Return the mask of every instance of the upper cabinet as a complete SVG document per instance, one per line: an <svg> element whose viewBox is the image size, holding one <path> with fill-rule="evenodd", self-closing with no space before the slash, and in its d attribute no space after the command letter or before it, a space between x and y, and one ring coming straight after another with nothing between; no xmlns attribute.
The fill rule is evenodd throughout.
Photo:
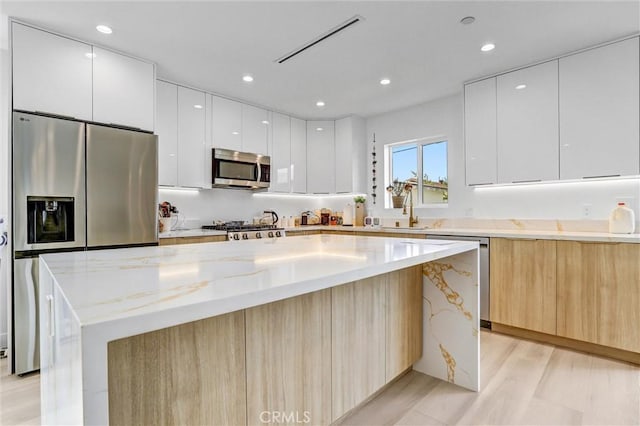
<svg viewBox="0 0 640 426"><path fill-rule="evenodd" d="M205 163L207 156L205 155L206 143L206 96L204 92L178 86L178 185L184 187L190 187L203 188L208 186L205 182Z"/></svg>
<svg viewBox="0 0 640 426"><path fill-rule="evenodd" d="M558 129L558 60L548 62L501 75L497 77L497 173L498 183L510 183L555 180L559 178Z"/></svg>
<svg viewBox="0 0 640 426"><path fill-rule="evenodd" d="M93 120L104 123L123 125L150 131L154 130L154 111L155 73L153 64L95 47L93 47Z"/></svg>
<svg viewBox="0 0 640 426"><path fill-rule="evenodd" d="M217 96L213 96L212 107L212 123L213 147L228 149L238 151L242 151L242 104L238 102Z"/></svg>
<svg viewBox="0 0 640 426"><path fill-rule="evenodd" d="M365 182L365 162L367 157L365 140L366 138L365 121L360 117L352 116L335 121L335 150L334 154L335 174L335 193L364 192Z"/></svg>
<svg viewBox="0 0 640 426"><path fill-rule="evenodd" d="M13 96L13 108L22 110L44 112L73 117L82 120L92 120L92 45L83 43L16 23L12 23Z"/></svg>
<svg viewBox="0 0 640 426"><path fill-rule="evenodd" d="M466 185L496 184L497 180L496 147L497 132L496 123L496 77L465 85L464 92L465 151L466 163Z"/></svg>
<svg viewBox="0 0 640 426"><path fill-rule="evenodd" d="M270 151L271 157L271 175L270 192L282 192L287 193L291 191L291 117L274 112L272 115L271 125L272 135L272 147Z"/></svg>
<svg viewBox="0 0 640 426"><path fill-rule="evenodd" d="M290 164L291 173L290 177L291 181L291 191L295 193L307 193L307 135L306 121L292 117L290 120L291 126L291 166Z"/></svg>
<svg viewBox="0 0 640 426"><path fill-rule="evenodd" d="M640 44L638 36L586 50L550 61L465 85L465 132L466 178L467 185L524 182L636 175L640 174Z"/></svg>
<svg viewBox="0 0 640 426"><path fill-rule="evenodd" d="M561 58L559 64L560 147L560 178L567 179L624 175L637 175L640 171L640 160L639 107L640 99L639 76L639 41L637 37Z"/></svg>
<svg viewBox="0 0 640 426"><path fill-rule="evenodd" d="M158 180L158 185L176 186L178 183L177 178L178 156L178 89L177 85L158 80L156 84L157 92L157 104L156 108L157 120L156 132L158 136L158 169L159 173Z"/></svg>
<svg viewBox="0 0 640 426"><path fill-rule="evenodd" d="M268 154L267 144L267 139L269 124L267 110L242 103L242 151L247 152L266 155Z"/></svg>
<svg viewBox="0 0 640 426"><path fill-rule="evenodd" d="M68 116L78 119L138 128L150 131L154 131L154 117L155 69L153 64L14 22L12 26L12 50L13 70L12 74L13 108L17 109Z"/></svg>
<svg viewBox="0 0 640 426"><path fill-rule="evenodd" d="M334 193L336 188L335 155L335 138L334 121L307 121L307 192L312 193Z"/></svg>
<svg viewBox="0 0 640 426"><path fill-rule="evenodd" d="M163 81L157 80L157 132L159 144L158 157L159 185L170 186L205 188L211 188L210 166L211 156L210 130L211 96L202 92Z"/></svg>

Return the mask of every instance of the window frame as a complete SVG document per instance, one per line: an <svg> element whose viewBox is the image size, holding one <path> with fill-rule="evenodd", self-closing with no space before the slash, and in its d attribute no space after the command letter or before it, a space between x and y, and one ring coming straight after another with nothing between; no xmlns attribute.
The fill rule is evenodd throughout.
<svg viewBox="0 0 640 426"><path fill-rule="evenodd" d="M423 176L423 146L442 142L446 142L447 192L448 194L450 189L448 184L449 180L449 140L446 135L440 135L436 136L426 137L385 144L384 147L384 168L385 172L384 181L384 188L388 187L392 182L392 149L401 146L416 145L417 150L416 157L416 169L417 176ZM423 179L417 178L418 187L417 190L418 200L414 200L414 208L448 208L449 204L449 198L444 203L423 203ZM384 209L393 209L391 200L391 196L385 189L385 196Z"/></svg>

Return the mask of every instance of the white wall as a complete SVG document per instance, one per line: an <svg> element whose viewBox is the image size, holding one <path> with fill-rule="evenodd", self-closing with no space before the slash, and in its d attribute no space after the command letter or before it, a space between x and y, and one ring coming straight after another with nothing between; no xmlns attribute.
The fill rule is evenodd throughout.
<svg viewBox="0 0 640 426"><path fill-rule="evenodd" d="M9 109L10 105L9 94L9 66L8 33L8 17L0 14L0 217L4 218L8 230L9 204L9 173L10 169L9 154L9 127L8 122L10 114ZM3 261L0 265L0 348L7 347L8 301L8 284L10 275L9 266L11 259L8 247L0 248L0 257Z"/></svg>
<svg viewBox="0 0 640 426"><path fill-rule="evenodd" d="M251 221L253 217L260 216L264 210L275 210L279 216L299 216L301 212L308 210L317 210L321 208L328 208L336 211L342 211L347 203L353 204L353 196L310 196L261 194L256 195L250 191L222 189L217 189L194 191L170 190L160 188L159 193L159 202L167 201L176 206L180 212L186 219L185 225L190 228L198 227L203 224L210 224L215 220L240 220Z"/></svg>
<svg viewBox="0 0 640 426"><path fill-rule="evenodd" d="M449 208L417 209L416 215L424 217L457 217L539 219L583 219L583 205L588 204L591 211L589 219L606 220L610 212L614 208L619 197L633 197L630 207L635 210L637 219L640 215L640 178L602 181L593 181L483 188L472 189L464 185L463 99L462 93L405 109L372 117L367 120L367 135L370 142L376 134L376 150L379 160L383 159L383 149L385 144L433 136L444 135L448 137ZM400 217L401 209L384 209L383 163L379 161L377 171L378 182L376 214L385 217ZM371 170L368 174L368 187L371 187ZM369 143L368 154L370 158L372 148Z"/></svg>

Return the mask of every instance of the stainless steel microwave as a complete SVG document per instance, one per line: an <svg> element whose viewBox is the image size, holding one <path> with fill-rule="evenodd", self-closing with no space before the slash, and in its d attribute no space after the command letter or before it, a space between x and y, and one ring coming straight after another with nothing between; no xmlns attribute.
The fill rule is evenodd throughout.
<svg viewBox="0 0 640 426"><path fill-rule="evenodd" d="M269 188L270 182L270 157L265 155L241 152L225 149L213 148L212 159L212 187L217 188L250 189L256 190Z"/></svg>

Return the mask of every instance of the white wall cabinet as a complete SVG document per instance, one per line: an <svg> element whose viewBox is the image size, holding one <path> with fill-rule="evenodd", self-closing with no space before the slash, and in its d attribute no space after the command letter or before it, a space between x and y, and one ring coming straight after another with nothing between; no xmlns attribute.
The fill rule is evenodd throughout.
<svg viewBox="0 0 640 426"><path fill-rule="evenodd" d="M510 183L552 180L559 179L559 160L558 145L559 141L558 120L558 60L548 62L497 76L497 183ZM527 87L520 88L523 84Z"/></svg>
<svg viewBox="0 0 640 426"><path fill-rule="evenodd" d="M69 116L79 119L139 128L150 131L154 131L155 77L154 64L13 22L12 27L13 83L13 108Z"/></svg>
<svg viewBox="0 0 640 426"><path fill-rule="evenodd" d="M268 114L267 110L242 103L242 151L259 154L267 155L268 151L267 135L269 127Z"/></svg>
<svg viewBox="0 0 640 426"><path fill-rule="evenodd" d="M174 84L158 80L156 83L157 95L157 104L156 108L157 120L156 133L158 136L158 185L175 186L178 184L178 177L177 173L178 159L178 86Z"/></svg>
<svg viewBox="0 0 640 426"><path fill-rule="evenodd" d="M560 178L564 179L624 175L637 175L640 171L640 161L639 106L640 100L639 73L639 41L637 37L561 58L559 62L560 148Z"/></svg>
<svg viewBox="0 0 640 426"><path fill-rule="evenodd" d="M94 47L93 70L93 120L97 122L118 124L153 131L154 129L154 115L155 73L153 64L96 47Z"/></svg>
<svg viewBox="0 0 640 426"><path fill-rule="evenodd" d="M295 193L307 193L307 187L307 123L303 120L291 117L290 121L291 125L291 163L290 167L291 191Z"/></svg>
<svg viewBox="0 0 640 426"><path fill-rule="evenodd" d="M202 92L179 86L178 91L178 185L182 187L193 187L202 188L207 187L205 180L206 142L206 94Z"/></svg>
<svg viewBox="0 0 640 426"><path fill-rule="evenodd" d="M497 134L496 121L496 77L465 85L464 92L465 146L466 170L466 185L474 185L495 184L497 180L496 145Z"/></svg>
<svg viewBox="0 0 640 426"><path fill-rule="evenodd" d="M335 157L335 126L334 121L307 121L307 192L312 193L334 193L336 186Z"/></svg>
<svg viewBox="0 0 640 426"><path fill-rule="evenodd" d="M92 120L92 46L90 45L42 31L17 23L12 23L13 97L13 108L28 111L38 111L74 117L83 120Z"/></svg>
<svg viewBox="0 0 640 426"><path fill-rule="evenodd" d="M352 116L335 121L335 146L334 159L336 180L335 183L335 193L364 192L365 182L365 164L367 159L366 146L365 142L366 138L366 132L364 119L356 116Z"/></svg>
<svg viewBox="0 0 640 426"><path fill-rule="evenodd" d="M212 123L213 147L242 151L242 104L238 102L216 96L213 96L212 109Z"/></svg>
<svg viewBox="0 0 640 426"><path fill-rule="evenodd" d="M287 193L291 191L291 118L285 115L273 112L271 119L272 143L272 147L270 151L271 161L271 177L270 192L280 192Z"/></svg>

